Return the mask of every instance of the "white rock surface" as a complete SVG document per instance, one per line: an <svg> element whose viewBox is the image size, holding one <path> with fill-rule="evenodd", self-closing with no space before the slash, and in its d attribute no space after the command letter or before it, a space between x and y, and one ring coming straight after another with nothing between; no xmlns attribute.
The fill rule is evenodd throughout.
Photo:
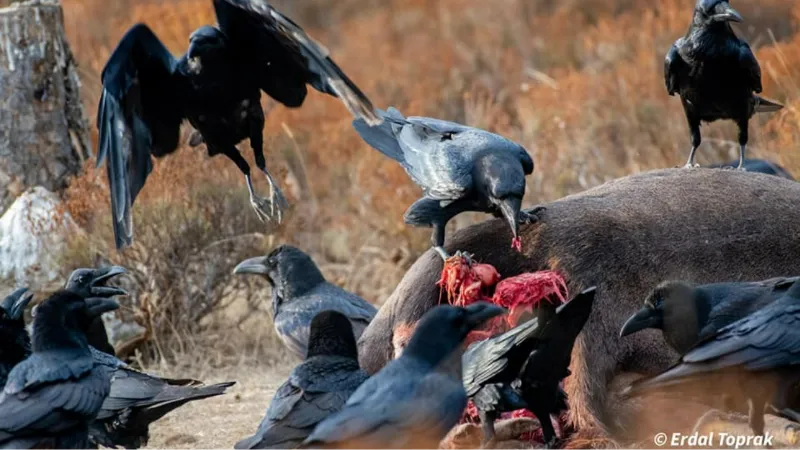
<svg viewBox="0 0 800 450"><path fill-rule="evenodd" d="M68 213L61 211L59 198L53 193L42 187L38 186L25 190L4 213L0 219L0 278L18 286L25 285L33 289L43 287L56 280L59 274L58 263L58 256L66 245L66 235L81 231Z"/></svg>

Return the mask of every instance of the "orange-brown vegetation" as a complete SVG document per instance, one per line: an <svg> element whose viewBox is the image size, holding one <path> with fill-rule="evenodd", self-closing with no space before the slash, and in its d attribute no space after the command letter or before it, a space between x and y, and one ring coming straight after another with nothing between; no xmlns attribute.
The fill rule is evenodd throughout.
<svg viewBox="0 0 800 450"><path fill-rule="evenodd" d="M532 154L537 168L528 181L528 204L544 202L632 172L684 164L690 142L679 100L666 95L663 79L663 58L671 43L685 32L692 14L693 0L293 0L271 2L329 48L334 59L379 107L394 105L406 114L434 116L486 128L521 142ZM293 206L289 217L273 236L274 242L291 242L311 252L332 279L373 301L381 302L427 243L428 231L410 229L402 223L402 213L419 193L399 166L365 145L351 128L351 117L337 100L312 92L301 109L289 109L263 99L269 110L265 132L268 166L276 170ZM225 157L207 158L204 148L186 148L158 161L134 208L136 247L120 254L113 252L105 171L89 168L73 181L66 194L69 211L92 232L91 240L78 246L123 264L180 264L219 241L268 231L250 210L242 176ZM787 104L778 114L760 116L751 121L750 155L770 158L797 175L800 163L800 3L793 0L764 0L734 4L747 20L738 30L756 50L762 67L765 95ZM215 20L211 0L64 0L66 31L80 67L86 111L93 119L100 90L100 71L119 38L134 22L146 22L175 54L185 51L191 30ZM703 128L704 143L697 156L700 163L722 162L736 156L734 125L717 123ZM233 253L237 256L265 251L271 244L260 238ZM252 162L247 143L240 146ZM176 309L172 321L187 311ZM453 221L459 226L475 217ZM225 262L236 258L225 252Z"/></svg>

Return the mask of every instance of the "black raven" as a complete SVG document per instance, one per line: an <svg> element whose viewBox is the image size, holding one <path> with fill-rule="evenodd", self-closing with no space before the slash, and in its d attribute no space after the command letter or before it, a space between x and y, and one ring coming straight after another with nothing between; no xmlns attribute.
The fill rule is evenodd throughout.
<svg viewBox="0 0 800 450"><path fill-rule="evenodd" d="M529 212L521 211L521 204L526 188L525 176L534 172L534 161L522 146L493 133L451 122L423 117L404 117L397 109L390 107L387 112L379 111L384 120L381 125L372 127L364 120L356 119L352 124L364 141L385 155L399 162L415 183L423 189L424 195L406 211L404 219L407 224L423 227L433 227L432 245L445 260L448 256L443 247L445 239L445 226L450 219L465 211L485 212L504 217L511 229L513 237L512 246L519 249L518 227L520 222L532 222L536 220L536 213L544 208L536 208Z"/></svg>
<svg viewBox="0 0 800 450"><path fill-rule="evenodd" d="M419 322L411 339L400 357L392 361L358 388L349 399L342 410L320 423L302 445L309 447L386 448L436 448L443 437L458 421L467 403L467 398L461 378L459 347L469 332L490 318L505 312L502 308L479 301L465 308L441 305L427 312Z"/></svg>
<svg viewBox="0 0 800 450"><path fill-rule="evenodd" d="M754 113L778 111L783 106L756 95L762 91L761 72L759 65L748 44L737 36L731 27L730 22L739 22L743 19L729 4L728 0L698 0L694 10L693 20L686 35L675 42L666 55L664 70L666 87L669 95L680 94L691 135L692 147L686 167L694 167L694 155L701 142L700 122L711 122L721 119L729 119L735 121L739 129L740 154L738 168L743 169L746 145L748 140L748 122Z"/></svg>
<svg viewBox="0 0 800 450"><path fill-rule="evenodd" d="M794 181L794 178L781 166L771 161L760 159L745 159L742 167L745 171L761 173L777 176ZM739 161L732 161L728 163L718 164L714 164L707 166L710 168L735 168Z"/></svg>
<svg viewBox="0 0 800 450"><path fill-rule="evenodd" d="M749 404L750 427L755 434L763 435L765 406L786 416L800 417L790 406L797 405L796 387L800 380L800 300L800 283L795 282L781 298L748 316L722 328L699 343L681 358L680 362L659 375L633 383L627 390L628 395L639 395L654 392L670 395L684 395L716 403L718 398L725 397L729 405Z"/></svg>
<svg viewBox="0 0 800 450"><path fill-rule="evenodd" d="M119 295L127 295L126 291L120 288L112 286L107 286L107 282L118 275L125 273L125 268L118 266L110 266L110 267L94 269L88 268L81 268L72 272L65 285L65 289L75 293L86 299L93 297L102 298L108 298ZM90 346L108 354L115 355L115 350L109 341L105 326L100 315L96 315L88 329L85 330Z"/></svg>
<svg viewBox="0 0 800 450"><path fill-rule="evenodd" d="M369 100L328 56L326 50L312 39L295 23L274 9L264 0L213 0L219 27L204 26L193 32L189 39L189 52L176 60L146 25L138 23L126 33L110 57L102 73L103 91L98 110L99 145L98 166L107 157L113 220L117 248L131 245L133 237L131 207L152 168L151 156L161 157L177 150L181 122L188 120L205 142L210 156L223 154L232 160L243 173L250 193L250 202L261 220L281 220L281 211L288 204L265 167L262 132L265 120L260 101L262 90L275 100L289 107L301 107L307 93L306 83L321 92L338 97L354 116L372 124L381 122ZM270 186L272 198L268 201L256 195L251 179L249 166L235 146L245 139L250 139L258 169L264 173Z"/></svg>
<svg viewBox="0 0 800 450"><path fill-rule="evenodd" d="M272 310L275 328L281 339L290 350L301 358L306 356L311 321L320 311L329 310L339 312L350 319L356 340L378 311L375 307L362 298L326 281L314 261L306 254L297 248L289 245L281 245L265 256L248 259L238 264L234 270L234 274L258 274L266 277L272 286Z"/></svg>
<svg viewBox="0 0 800 450"><path fill-rule="evenodd" d="M0 398L0 448L90 448L88 433L89 423L95 418L110 390L110 377L105 368L95 362L82 328L89 320L87 304L80 296L68 291L58 291L39 305L33 321L32 336L32 354L12 369Z"/></svg>
<svg viewBox="0 0 800 450"><path fill-rule="evenodd" d="M311 323L308 353L304 362L294 368L288 380L278 389L256 434L237 443L235 449L297 448L312 431L317 424L342 408L349 397L368 377L359 367L356 342L349 320L339 312L324 311L316 315Z"/></svg>
<svg viewBox="0 0 800 450"><path fill-rule="evenodd" d="M9 374L13 367L30 355L30 340L27 330L25 329L24 314L25 309L33 297L27 288L21 288L14 291L0 303L0 387L5 386Z"/></svg>
<svg viewBox="0 0 800 450"><path fill-rule="evenodd" d="M620 332L621 337L649 328L661 329L666 342L680 354L684 354L702 339L709 337L723 327L743 318L782 297L799 277L775 278L757 282L733 282L717 283L695 286L679 281L669 281L659 284L646 298L642 309L630 317L623 326Z"/></svg>
<svg viewBox="0 0 800 450"><path fill-rule="evenodd" d="M467 396L472 400L478 412L483 429L483 447L495 438L494 422L502 412L528 408L521 396L519 376L525 363L533 350L539 345L539 338L545 330L547 319L535 317L506 332L472 344L462 355L462 377Z"/></svg>
<svg viewBox="0 0 800 450"><path fill-rule="evenodd" d="M596 291L594 286L581 292L568 302L558 308L557 313L546 325L541 337L541 342L527 360L520 376L521 395L529 410L535 414L541 423L546 448L552 448L556 439L556 434L550 417L567 409L566 396L560 388L561 381L570 374L569 367L575 341L588 319L591 313Z"/></svg>

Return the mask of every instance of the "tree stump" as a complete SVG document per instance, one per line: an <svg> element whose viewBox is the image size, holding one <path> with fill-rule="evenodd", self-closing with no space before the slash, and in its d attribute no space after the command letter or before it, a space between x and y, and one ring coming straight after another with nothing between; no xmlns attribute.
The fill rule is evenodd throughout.
<svg viewBox="0 0 800 450"><path fill-rule="evenodd" d="M82 163L91 151L89 142L88 123L84 116L79 94L79 82L76 67L64 33L63 12L57 0L32 0L0 9L0 212L6 208L28 187L40 185L54 191L64 187L67 177L78 172Z"/></svg>

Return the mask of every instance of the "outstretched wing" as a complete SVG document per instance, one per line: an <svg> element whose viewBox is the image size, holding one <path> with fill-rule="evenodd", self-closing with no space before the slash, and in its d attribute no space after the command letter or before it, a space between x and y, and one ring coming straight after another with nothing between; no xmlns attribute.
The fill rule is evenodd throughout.
<svg viewBox="0 0 800 450"><path fill-rule="evenodd" d="M98 110L99 150L97 161L98 166L107 158L107 167L111 196L113 224L117 249L130 245L133 238L131 211L132 204L152 169L151 155L160 156L172 152L177 148L181 123L183 119L183 101L176 71L176 61L147 25L137 24L126 33L109 59L102 73L103 90Z"/></svg>
<svg viewBox="0 0 800 450"><path fill-rule="evenodd" d="M681 38L672 45L665 58L664 67L664 73L666 89L670 96L678 92L679 77L680 73L688 68L688 66L679 53L678 47L682 44L683 38Z"/></svg>
<svg viewBox="0 0 800 450"><path fill-rule="evenodd" d="M307 35L301 27L274 9L264 0L213 0L220 28L230 41L240 60L250 62L256 69L259 76L260 87L273 98L287 106L299 107L306 97L306 82L319 91L338 97L355 117L364 120L371 125L380 124L382 120L368 98L343 72L329 56L327 50Z"/></svg>

